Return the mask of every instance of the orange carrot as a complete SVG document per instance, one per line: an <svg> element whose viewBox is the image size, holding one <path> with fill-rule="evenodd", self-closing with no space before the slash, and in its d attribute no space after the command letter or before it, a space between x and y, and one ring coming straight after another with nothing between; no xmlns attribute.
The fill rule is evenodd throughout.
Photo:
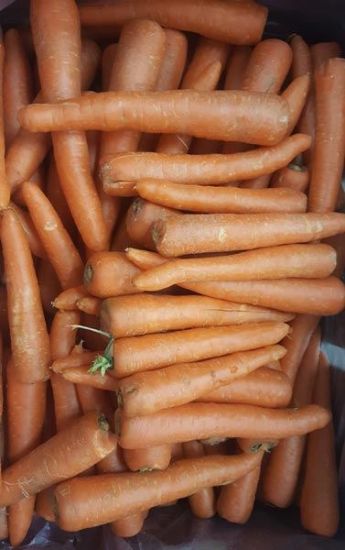
<svg viewBox="0 0 345 550"><path fill-rule="evenodd" d="M236 305L230 302L197 296L189 296L157 295L144 293L132 296L122 296L109 298L102 302L100 322L102 329L117 338L127 336L136 336L145 334L209 326L218 326L242 324L250 322L271 321L288 321L290 317L272 311L244 305L246 304Z"/></svg>
<svg viewBox="0 0 345 550"><path fill-rule="evenodd" d="M44 381L48 375L47 368L50 360L49 339L42 307L37 279L28 243L21 226L15 213L8 209L3 212L1 224L1 240L4 259L8 302L8 317L10 330L13 359L13 367L20 382L30 383Z"/></svg>
<svg viewBox="0 0 345 550"><path fill-rule="evenodd" d="M122 519L111 522L111 528L113 532L116 536L124 538L133 537L137 535L142 530L147 513L142 512L134 514Z"/></svg>
<svg viewBox="0 0 345 550"><path fill-rule="evenodd" d="M54 160L52 159L49 165L47 177L47 183L45 193L47 197L53 206L61 220L63 224L73 241L75 241L77 236L76 227L68 206L62 191Z"/></svg>
<svg viewBox="0 0 345 550"><path fill-rule="evenodd" d="M301 166L297 164L291 163L289 165L281 169L274 174L270 183L270 187L275 188L288 188L296 190L304 193L308 187L309 179L309 171L305 166Z"/></svg>
<svg viewBox="0 0 345 550"><path fill-rule="evenodd" d="M220 187L189 185L179 184L167 181L152 180L148 179L136 182L136 190L142 198L167 207L194 212L217 213L245 213L284 212L306 212L306 196L298 192L285 189L279 192L270 190L249 190L226 187Z"/></svg>
<svg viewBox="0 0 345 550"><path fill-rule="evenodd" d="M165 504L174 500L188 496L203 488L234 481L255 467L259 458L254 455L248 455L244 454L236 456L208 456L181 460L173 464L165 471L138 473L110 474L94 477L75 478L59 485L55 492L60 527L69 531L77 531L83 528L99 525L135 514L146 510L154 506ZM97 509L96 502L101 503L107 501L107 506L102 505ZM161 487L158 492L157 486Z"/></svg>
<svg viewBox="0 0 345 550"><path fill-rule="evenodd" d="M51 366L52 370L57 373L64 373L65 370L82 367L90 365L98 355L100 353L96 351L85 351L80 345L74 347L70 353L54 360Z"/></svg>
<svg viewBox="0 0 345 550"><path fill-rule="evenodd" d="M3 482L0 500L3 505L9 505L34 495L55 483L74 476L98 462L114 449L116 442L114 437L109 431L108 421L103 417L93 412L77 419L66 428L18 460L3 472ZM50 468L46 467L52 463Z"/></svg>
<svg viewBox="0 0 345 550"><path fill-rule="evenodd" d="M231 384L225 385L211 392L200 397L197 401L204 402L227 403L237 403L253 405L272 408L279 408L286 407L290 402L292 390L291 383L285 374L280 371L275 371L267 367L261 367L244 377L233 381Z"/></svg>
<svg viewBox="0 0 345 550"><path fill-rule="evenodd" d="M5 508L0 508L0 540L4 540L8 538L8 524L7 509Z"/></svg>
<svg viewBox="0 0 345 550"><path fill-rule="evenodd" d="M126 294L132 294L138 292L132 281L135 276L139 274L139 270L127 260L126 255L122 252L101 252L94 254L89 258L84 271L84 283L86 291L92 295L99 298L105 298L111 296Z"/></svg>
<svg viewBox="0 0 345 550"><path fill-rule="evenodd" d="M210 437L241 437L261 439L281 439L295 435L302 435L322 428L330 422L330 412L317 405L308 405L299 409L268 409L247 405L218 404L206 403L194 403L161 411L155 414L131 418L121 417L120 422L120 445L124 448L133 448L138 446L138 440L142 448L165 443L183 442L198 439L206 439Z"/></svg>
<svg viewBox="0 0 345 550"><path fill-rule="evenodd" d="M179 212L155 204L144 200L140 198L134 199L126 214L126 226L129 237L136 243L141 245L146 248L151 249L155 249L151 234L151 227L154 222L160 219L164 219L171 215L179 215Z"/></svg>
<svg viewBox="0 0 345 550"><path fill-rule="evenodd" d="M148 448L149 449L123 449L123 453L124 459L130 471L142 471L140 472L155 470L163 470L168 467L171 459L171 445L161 445Z"/></svg>
<svg viewBox="0 0 345 550"><path fill-rule="evenodd" d="M178 259L168 261L162 265L137 275L134 280L134 285L141 291L154 291L170 287L175 284L188 283L195 281L259 280L266 279L299 278L323 278L329 276L334 270L336 266L336 251L328 245L322 244L286 245L264 248L226 255L218 255L216 263L213 257Z"/></svg>
<svg viewBox="0 0 345 550"><path fill-rule="evenodd" d="M287 334L289 327L285 323L273 322L253 323L244 325L213 328L200 328L177 331L160 334L150 334L142 336L123 338L117 340L113 347L113 357L114 369L108 372L114 376L121 378L137 372L156 369L178 363L184 363L217 357L240 351L252 350L267 345L272 345L278 342Z"/></svg>
<svg viewBox="0 0 345 550"><path fill-rule="evenodd" d="M124 379L119 382L118 399L119 405L127 417L132 417L154 413L160 410L185 404L194 401L203 395L231 382L237 378L245 376L254 370L265 365L272 360L278 360L285 355L285 349L280 346L270 346L251 351L236 353L218 358L204 361L173 365L168 367L149 372L137 373Z"/></svg>
<svg viewBox="0 0 345 550"><path fill-rule="evenodd" d="M337 469L335 453L334 429L331 422L328 426L308 436L305 472L300 503L301 521L304 528L316 534L333 537L337 531L339 522L339 511L338 490ZM326 358L321 354L313 399L317 403L331 411L330 369Z"/></svg>
<svg viewBox="0 0 345 550"><path fill-rule="evenodd" d="M283 340L282 344L286 348L287 352L281 363L281 369L290 379L292 383L294 383L298 370L298 368L307 349L311 338L319 322L319 317L310 315L299 315L291 322L291 334Z"/></svg>
<svg viewBox="0 0 345 550"><path fill-rule="evenodd" d="M181 30L194 32L213 39L236 44L254 44L260 40L267 19L267 8L254 3L224 3L218 0L211 5L205 0L177 0L174 4L170 2L165 2L163 7L159 0L151 0L143 4L137 0L127 1L123 0L114 5L85 5L80 7L80 15L82 26L121 26L130 19L144 17L155 20L165 26ZM231 25L226 24L231 20Z"/></svg>
<svg viewBox="0 0 345 550"><path fill-rule="evenodd" d="M100 316L101 304L101 299L90 296L85 296L87 297L82 298L76 302L77 308L81 311L90 315Z"/></svg>
<svg viewBox="0 0 345 550"><path fill-rule="evenodd" d="M243 80L246 68L252 51L249 46L235 46L232 50L228 64L225 77L224 88L226 90L238 90L242 89L243 84Z"/></svg>
<svg viewBox="0 0 345 550"><path fill-rule="evenodd" d="M311 77L309 74L305 74L298 77L294 79L284 91L281 96L285 98L289 106L290 116L289 126L288 133L291 134L295 128L301 116L304 107L305 107L311 83Z"/></svg>
<svg viewBox="0 0 345 550"><path fill-rule="evenodd" d="M56 309L68 311L73 311L77 310L77 301L89 295L85 288L81 285L82 286L73 287L69 289L63 291L54 299L53 305Z"/></svg>
<svg viewBox="0 0 345 550"><path fill-rule="evenodd" d="M203 488L189 497L189 504L192 511L195 516L201 518L209 518L215 516L215 499L214 490L211 486L206 488ZM203 446L199 441L195 441L183 443L183 450L185 458L192 458L203 457L205 454Z"/></svg>
<svg viewBox="0 0 345 550"><path fill-rule="evenodd" d="M178 183L201 185L219 185L272 173L291 162L298 155L310 147L310 137L302 134L296 134L285 139L278 145L234 154L196 155L173 155L154 153L129 153L116 156L102 166L101 175L104 187L107 193L111 194L113 186L117 186L118 181L131 181L135 184L138 180L147 179L166 179Z"/></svg>
<svg viewBox="0 0 345 550"><path fill-rule="evenodd" d="M290 68L292 60L292 52L290 46L285 42L274 38L264 40L258 43L253 50L247 64L244 74L241 89L253 92L276 93L280 90L284 82Z"/></svg>
<svg viewBox="0 0 345 550"><path fill-rule="evenodd" d="M83 264L80 256L61 220L50 202L42 191L32 183L26 182L22 187L24 199L28 208L35 227L46 251L49 259L56 273L63 289L78 285L81 282L83 270Z"/></svg>
<svg viewBox="0 0 345 550"><path fill-rule="evenodd" d="M264 500L276 506L284 508L291 505L295 494L302 461L305 444L305 437L296 436L291 438L282 440L279 444L272 452L266 465L262 485L262 496ZM293 392L292 405L298 407L306 405L312 401L312 393L319 360L320 348L320 333L317 329L311 338L298 370Z"/></svg>
<svg viewBox="0 0 345 550"><path fill-rule="evenodd" d="M10 187L8 183L6 171L5 160L5 131L4 108L3 88L4 78L4 58L5 54L3 41L1 36L0 45L0 208L7 208L10 198Z"/></svg>
<svg viewBox="0 0 345 550"><path fill-rule="evenodd" d="M23 42L23 38L19 31L15 29L9 29L4 36L5 57L4 64L3 98L4 116L5 136L6 146L8 147L20 128L17 116L19 109L31 102L33 91L32 73L27 53Z"/></svg>
<svg viewBox="0 0 345 550"><path fill-rule="evenodd" d="M343 100L345 92L345 59L333 58L321 65L315 73L315 84L316 98L315 102L316 116L316 129L309 197L309 210L313 212L328 212L334 210L340 185L344 163L345 133L345 107Z"/></svg>
<svg viewBox="0 0 345 550"><path fill-rule="evenodd" d="M113 234L111 245L111 251L116 251L121 252L131 245L131 241L127 231L125 215L119 222Z"/></svg>
<svg viewBox="0 0 345 550"><path fill-rule="evenodd" d="M338 213L325 213L289 214L276 214L189 214L179 217L172 217L156 222L152 227L151 232L158 251L165 256L177 256L200 253L225 252L239 250L247 250L257 248L296 243L305 243L345 232L345 215Z"/></svg>
<svg viewBox="0 0 345 550"><path fill-rule="evenodd" d="M47 256L42 243L39 237L28 213L11 201L10 206L15 212L25 233L27 239L29 243L30 249L32 254L40 258L45 259Z"/></svg>
<svg viewBox="0 0 345 550"><path fill-rule="evenodd" d="M113 392L117 390L118 384L116 380L111 376L107 375L103 375L96 373L89 373L91 364L86 366L74 367L68 368L61 372L61 376L66 380L74 384L81 384L103 390L111 391Z"/></svg>
<svg viewBox="0 0 345 550"><path fill-rule="evenodd" d="M112 43L104 48L102 55L102 90L106 90L109 88L109 84L111 75L112 68L117 48L117 43Z"/></svg>
<svg viewBox="0 0 345 550"><path fill-rule="evenodd" d="M89 130L114 131L124 129L154 133L180 133L210 139L229 141L241 141L245 143L269 146L277 144L284 138L289 126L289 108L285 99L273 94L264 94L236 91L221 91L207 92L191 90L180 90L176 91L152 92L106 92L94 94L88 94L72 100L48 104L34 104L21 109L19 116L20 123L26 130L42 132L72 130L76 131Z"/></svg>
<svg viewBox="0 0 345 550"><path fill-rule="evenodd" d="M53 313L53 308L52 303L57 294L61 291L61 286L58 279L55 271L50 262L46 260L41 260L38 266L37 272L37 276L40 292L41 300L44 311L49 319Z"/></svg>
<svg viewBox="0 0 345 550"><path fill-rule="evenodd" d="M322 64L332 58L337 58L341 57L341 49L340 45L336 42L322 42L312 45L310 48L311 57L314 70L316 70L320 68Z"/></svg>

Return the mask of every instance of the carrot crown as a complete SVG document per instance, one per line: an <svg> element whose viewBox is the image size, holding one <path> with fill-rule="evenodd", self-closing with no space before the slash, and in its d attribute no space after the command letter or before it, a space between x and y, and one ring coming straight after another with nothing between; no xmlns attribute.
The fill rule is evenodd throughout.
<svg viewBox="0 0 345 550"><path fill-rule="evenodd" d="M108 338L108 342L105 348L103 355L99 355L92 361L91 366L88 371L91 374L101 374L103 377L107 372L108 370L113 369L113 365L112 348L114 341L114 339L110 333L92 327L88 327L83 325L72 325L73 330L80 329L85 330L96 333Z"/></svg>

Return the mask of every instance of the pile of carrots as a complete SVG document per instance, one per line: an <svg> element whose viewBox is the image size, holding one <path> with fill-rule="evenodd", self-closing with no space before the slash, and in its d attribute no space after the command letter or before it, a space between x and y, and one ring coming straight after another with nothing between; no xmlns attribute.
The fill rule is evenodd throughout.
<svg viewBox="0 0 345 550"><path fill-rule="evenodd" d="M276 38L262 39L268 10L250 0L123 0L78 6L74 0L31 0L30 29L8 29L0 46L1 101L0 150L0 232L3 267L0 294L4 450L0 499L0 536L15 546L24 541L34 513L70 532L109 523L116 536L127 537L140 533L149 510L187 497L192 513L203 519L218 515L230 522L242 524L250 518L256 500L281 508L299 505L302 527L316 534L334 536L339 522L337 474L331 408L329 361L320 350L320 317L340 313L345 307L345 288L340 279L345 263L342 177L345 149L345 64L338 43L309 44L295 34L286 42Z"/></svg>

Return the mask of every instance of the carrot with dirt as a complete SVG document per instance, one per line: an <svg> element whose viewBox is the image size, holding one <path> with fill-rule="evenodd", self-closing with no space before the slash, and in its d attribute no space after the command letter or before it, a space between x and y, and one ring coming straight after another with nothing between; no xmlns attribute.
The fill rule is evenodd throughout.
<svg viewBox="0 0 345 550"><path fill-rule="evenodd" d="M345 131L345 107L343 100L345 92L345 59L333 58L321 65L315 72L315 97L316 127L309 195L309 210L313 212L329 212L335 209L338 194L341 183L342 173L344 165Z"/></svg>
<svg viewBox="0 0 345 550"><path fill-rule="evenodd" d="M159 0L151 0L143 4L140 0L133 0L127 1L123 0L113 5L85 5L80 7L80 14L81 24L86 27L111 26L120 27L127 21L133 18L146 18L155 20L164 26L196 33L209 38L233 44L255 44L260 40L266 21L268 10L263 6L253 3L232 2L224 4L224 2L217 0L210 5L207 0L179 0L174 3L166 1L163 6ZM228 21L232 21L229 27Z"/></svg>
<svg viewBox="0 0 345 550"><path fill-rule="evenodd" d="M77 7L74 0L54 0L48 4L41 0L34 0L31 4L31 25L41 84L43 98L47 101L61 100L80 95L81 91L81 49L80 26ZM105 248L107 240L107 232L100 202L95 185L90 173L88 149L85 133L80 132L54 133L52 139L57 171L59 175L62 188L73 217L85 243L91 250L101 250ZM47 25L47 21L52 21L54 31Z"/></svg>
<svg viewBox="0 0 345 550"><path fill-rule="evenodd" d="M199 362L172 365L167 367L149 372L136 373L120 381L118 392L118 403L125 416L129 418L141 415L151 414L163 409L179 406L194 401L203 395L231 382L265 365L272 360L279 360L285 355L285 349L281 346L269 346L251 351L241 352Z"/></svg>
<svg viewBox="0 0 345 550"><path fill-rule="evenodd" d="M84 285L87 292L96 297L101 298L105 298L112 296L137 293L138 291L133 282L134 277L139 274L139 270L131 263L127 259L124 252L102 252L94 253L87 261L84 271Z"/></svg>
<svg viewBox="0 0 345 550"><path fill-rule="evenodd" d="M212 257L178 259L169 260L162 265L147 271L135 277L134 284L140 291L154 291L164 289L176 284L204 281L252 280L294 278L323 278L329 276L334 270L336 266L336 251L328 245L322 244L292 244L246 251L233 254L217 256L217 261Z"/></svg>
<svg viewBox="0 0 345 550"><path fill-rule="evenodd" d="M10 203L10 208L15 212L24 231L30 247L31 252L33 255L42 259L46 259L47 257L45 250L38 234L33 224L30 216L26 210L24 210L13 202Z"/></svg>
<svg viewBox="0 0 345 550"><path fill-rule="evenodd" d="M271 408L282 408L288 406L291 398L292 390L291 384L287 376L279 370L275 371L268 367L261 367L244 377L233 381L231 384L225 385L217 389L198 398L198 402L231 403L236 403L261 406Z"/></svg>
<svg viewBox="0 0 345 550"><path fill-rule="evenodd" d="M248 151L240 153L227 154L193 155L182 154L174 155L155 153L129 153L116 156L102 166L101 175L104 188L108 194L112 194L112 189L117 187L119 182L130 181L134 184L138 181L145 179L163 179L179 183L199 185L222 185L238 180L243 180L271 173L287 165L299 154L310 147L310 137L302 134L296 134L285 139L278 145Z"/></svg>
<svg viewBox="0 0 345 550"><path fill-rule="evenodd" d="M171 459L171 445L161 445L159 446L155 446L145 449L123 449L123 457L130 471L142 471L140 472L155 470L164 470L169 466Z"/></svg>
<svg viewBox="0 0 345 550"><path fill-rule="evenodd" d="M138 440L143 448L160 444L191 441L197 439L207 439L211 437L241 437L261 439L282 439L295 435L302 435L324 427L330 422L330 412L318 405L308 405L299 409L267 409L250 405L230 404L194 403L160 411L150 415L128 418L124 416L120 417L119 425L120 437L119 442L122 448L133 448L138 446Z"/></svg>
<svg viewBox="0 0 345 550"><path fill-rule="evenodd" d="M273 505L281 508L285 508L291 505L295 496L303 457L306 440L303 436L296 436L291 438L282 440L279 444L272 452L266 465L262 483L262 498L267 502ZM320 352L320 332L317 328L310 340L310 341L299 367L293 391L291 406L301 407L312 402L312 398L313 388L316 376Z"/></svg>
<svg viewBox="0 0 345 550"><path fill-rule="evenodd" d="M267 322L263 323L254 323L238 326L202 328L190 329L165 333L123 338L118 339L113 346L113 361L106 365L110 375L120 378L139 372L158 369L178 363L194 362L238 352L252 350L264 346L276 344L288 333L289 328L288 324L277 322Z"/></svg>
<svg viewBox="0 0 345 550"><path fill-rule="evenodd" d="M154 222L172 215L179 215L180 213L171 209L164 207L158 205L140 198L134 199L127 212L126 217L126 226L129 237L136 243L150 250L155 248L151 234L151 227Z"/></svg>
<svg viewBox="0 0 345 550"><path fill-rule="evenodd" d="M105 417L92 412L77 419L67 427L4 470L3 474L2 489L0 500L3 506L7 506L15 503L22 499L32 496L56 483L79 474L105 457L115 448L116 442L115 436L109 432L109 425Z"/></svg>
<svg viewBox="0 0 345 550"><path fill-rule="evenodd" d="M5 33L4 38L5 57L4 64L3 99L5 138L6 146L8 147L19 130L20 126L17 117L19 109L32 101L33 93L33 82L31 66L25 48L22 36L18 30L12 28Z"/></svg>
<svg viewBox="0 0 345 550"><path fill-rule="evenodd" d="M221 326L242 324L250 322L271 321L291 321L291 316L243 304L239 305L229 302L195 295L179 296L165 294L159 295L145 293L132 296L121 296L109 298L103 301L100 312L100 324L102 329L116 338L192 328L211 326Z"/></svg>
<svg viewBox="0 0 345 550"><path fill-rule="evenodd" d="M144 199L166 207L192 212L215 213L252 213L285 212L306 212L307 198L303 193L289 189L274 191L270 189L254 189L248 190L239 188L187 185L167 181L151 180L137 181L135 188L139 195Z"/></svg>
<svg viewBox="0 0 345 550"><path fill-rule="evenodd" d="M62 287L66 289L77 285L81 283L84 268L83 263L78 251L63 224L56 211L44 193L36 186L33 183L27 182L22 185L23 196L38 235L46 251L48 258L56 273Z"/></svg>
<svg viewBox="0 0 345 550"><path fill-rule="evenodd" d="M34 132L54 132L70 130L77 131L89 130L112 131L125 129L153 133L180 133L210 139L228 141L240 141L246 143L266 146L278 144L285 136L289 126L289 107L285 99L273 94L264 94L239 91L219 91L208 92L192 90L178 90L158 92L108 92L87 94L72 100L56 103L31 105L21 109L19 116L21 125L27 130Z"/></svg>
<svg viewBox="0 0 345 550"><path fill-rule="evenodd" d="M7 457L11 465L24 457L40 444L46 413L46 382L38 382L31 384L25 384L18 381L13 366L9 360L7 367L6 403L7 417ZM35 503L35 497L31 497L11 505L8 511L8 526L11 545L19 545L24 539L31 524Z"/></svg>
<svg viewBox="0 0 345 550"><path fill-rule="evenodd" d="M215 516L215 496L213 486L201 489L189 497L189 505L193 514L197 517L206 519ZM183 443L183 452L185 458L197 458L205 456L205 452L202 443L195 441Z"/></svg>
<svg viewBox="0 0 345 550"><path fill-rule="evenodd" d="M271 188L287 188L295 190L304 193L306 192L309 182L309 172L308 167L293 163L290 163L289 165L281 169L274 174L271 180L270 185Z"/></svg>
<svg viewBox="0 0 345 550"><path fill-rule="evenodd" d="M48 378L48 365L50 360L49 337L47 331L36 274L27 239L15 212L7 208L2 214L1 227L1 239L5 270L8 305L8 318L10 331L13 362L13 368L20 382L29 383L40 382Z"/></svg>
<svg viewBox="0 0 345 550"><path fill-rule="evenodd" d="M340 515L338 490L337 467L335 453L335 436L332 422L324 428L308 436L305 470L300 501L300 511L301 523L305 529L319 535L333 537L338 529ZM330 366L325 356L321 353L313 397L313 401L331 411L331 391Z"/></svg>
<svg viewBox="0 0 345 550"><path fill-rule="evenodd" d="M265 247L298 243L306 243L345 232L345 215L340 213L310 213L292 214L282 213L277 214L186 214L180 217L170 217L165 220L161 220L153 224L151 231L158 252L164 256L173 257L190 254L225 252L240 250L247 250Z"/></svg>
<svg viewBox="0 0 345 550"><path fill-rule="evenodd" d="M256 466L258 459L255 455L243 454L236 456L208 456L179 460L164 471L116 474L106 474L102 476L82 478L76 478L61 484L55 491L55 495L60 527L69 531L77 531L82 528L99 525L145 511L155 506L161 505L194 494L201 489L233 482ZM107 506L96 507L96 502L107 502Z"/></svg>
<svg viewBox="0 0 345 550"><path fill-rule="evenodd" d="M31 133L21 128L18 132L6 153L6 171L9 184L13 192L19 187L21 183L30 179L45 158L49 150L51 141L49 136L41 133ZM82 89L88 89L95 75L99 61L100 51L96 43L90 40L83 40L82 44L81 59L81 71ZM41 92L36 98L34 102L39 102L43 100Z"/></svg>
<svg viewBox="0 0 345 550"><path fill-rule="evenodd" d="M1 36L0 43L0 208L7 208L10 198L10 186L9 186L6 172L5 157L5 131L4 108L3 86L4 82L4 60L5 56L4 45L2 37Z"/></svg>

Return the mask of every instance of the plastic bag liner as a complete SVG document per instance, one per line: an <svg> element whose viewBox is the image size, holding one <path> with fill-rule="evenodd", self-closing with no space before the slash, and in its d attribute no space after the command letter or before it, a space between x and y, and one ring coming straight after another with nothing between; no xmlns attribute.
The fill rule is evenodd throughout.
<svg viewBox="0 0 345 550"><path fill-rule="evenodd" d="M141 535L128 539L122 539L114 536L108 527L86 530L76 534L63 532L54 525L36 518L21 549L39 550L43 548L49 550L263 550L345 550L345 313L340 315L323 320L323 347L332 365L332 374L334 418L337 441L337 453L339 469L339 484L341 503L341 526L337 537L330 539L313 535L301 529L297 507L286 510L278 510L270 507L257 505L249 522L243 526L228 523L220 518L201 520L193 517L186 504L182 502L175 506L158 508L150 512ZM334 40L339 42L345 51L345 3L341 0L269 0L260 2L269 7L270 13L264 36L286 39L293 33L301 33L307 41L313 42ZM29 0L0 0L0 21L4 28L24 22L28 15ZM0 550L10 549L8 542L4 541L0 543Z"/></svg>

